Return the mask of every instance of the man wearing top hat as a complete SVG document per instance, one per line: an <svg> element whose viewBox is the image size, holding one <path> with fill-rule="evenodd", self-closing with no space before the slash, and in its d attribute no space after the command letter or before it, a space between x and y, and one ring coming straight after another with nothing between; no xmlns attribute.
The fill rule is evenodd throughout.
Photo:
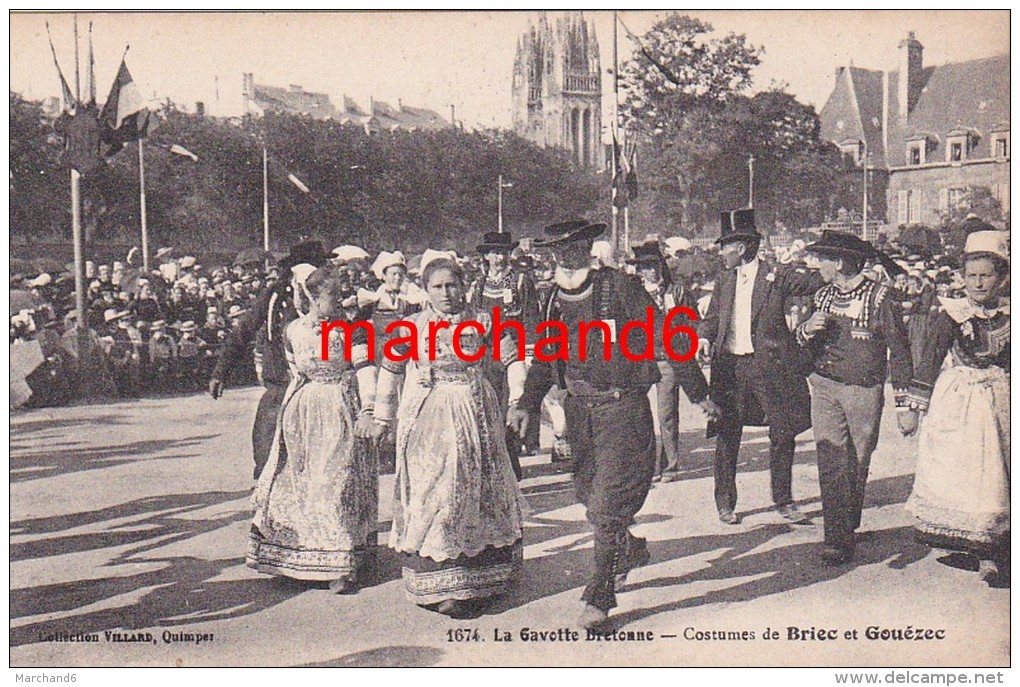
<svg viewBox="0 0 1020 687"><path fill-rule="evenodd" d="M805 523L808 519L794 506L792 492L792 469L796 435L811 427L810 398L805 378L811 362L799 347L786 322L786 300L792 296L813 294L821 284L820 278L807 270L770 264L757 257L762 236L755 226L753 209L723 212L721 237L717 240L724 266L719 276L707 312L698 332L711 354L711 397L720 408L714 466L714 496L720 520L727 524L738 524L736 473L743 426L769 426L771 489L772 499L779 514L790 523Z"/></svg>
<svg viewBox="0 0 1020 687"><path fill-rule="evenodd" d="M223 393L225 380L232 369L252 354L252 347L257 335L264 337L265 344L262 350L261 381L266 390L259 402L252 433L254 468L253 476L257 480L268 459L276 425L277 415L290 379L284 346L284 332L287 325L298 316L293 300L292 268L300 264L306 264L316 268L325 265L329 258L320 241L307 241L294 246L280 264L280 277L271 288L263 289L253 304L239 320L237 326L231 330L220 354L208 385L209 394L216 400Z"/></svg>
<svg viewBox="0 0 1020 687"><path fill-rule="evenodd" d="M601 321L605 328L593 328L587 338L586 358L571 350L566 358L544 363L537 358L542 348L536 339L536 359L527 374L524 391L517 406L508 411L508 424L522 435L531 421L538 421L541 401L554 383L567 390L564 406L567 438L573 458L576 493L594 530L594 558L582 599L586 604L577 624L595 632L605 628L609 610L616 606L616 577L648 561L649 554L645 541L628 532L649 491L655 467L655 441L648 391L661 377L654 359L630 360L621 353L620 334L625 324L646 318L646 311L655 305L638 278L611 268L590 269L590 256L593 240L604 232L606 224L575 220L546 227L546 238L534 245L551 249L556 259L555 284L541 315L543 320L563 322L571 336L571 346L578 343L579 322ZM626 338L630 351L645 351L645 333L637 329ZM603 354L604 337L609 337L610 354L608 361Z"/></svg>
<svg viewBox="0 0 1020 687"><path fill-rule="evenodd" d="M679 479L680 461L679 418L679 399L678 390L682 388L691 403L712 405L711 401L706 401L708 394L708 384L700 368L694 359L679 363L669 358L663 350L658 351L657 364L662 378L656 385L657 411L661 446L659 453L657 471L663 484ZM651 241L633 248L634 257L627 260L628 264L634 265L646 291L654 301L658 317L665 317L677 307L695 308L696 304L689 297L683 284L676 283L657 241ZM687 318L675 316L672 324L688 324Z"/></svg>
<svg viewBox="0 0 1020 687"><path fill-rule="evenodd" d="M529 274L514 268L510 260L511 254L520 242L512 240L510 233L500 232L488 232L476 249L485 260L485 272L468 290L467 301L477 308L491 311L499 307L501 322L519 322L524 328L526 343L528 334L534 331L539 321L539 311L537 293L534 283ZM511 383L507 374L526 374L527 366L516 365L508 368L501 366L485 366L485 375L495 390L504 414L511 403L517 404L518 399L511 397L511 389L523 388L523 375L518 383ZM505 438L513 469L518 479L522 476L520 461L523 437L508 427ZM516 329L509 329L515 348L518 344ZM526 345L525 356L531 356L532 350Z"/></svg>
<svg viewBox="0 0 1020 687"><path fill-rule="evenodd" d="M813 354L814 372L811 376L811 414L815 441L824 521L823 561L833 566L851 561L855 548L855 531L860 527L864 494L871 458L878 441L887 372L897 397L898 422L904 435L915 431L917 418L907 406L907 391L913 372L910 347L900 301L891 289L867 278L863 273L866 262L885 258L867 242L850 233L825 231L821 239L806 248L819 260L817 268L825 284L814 296L814 314L796 329L797 341Z"/></svg>

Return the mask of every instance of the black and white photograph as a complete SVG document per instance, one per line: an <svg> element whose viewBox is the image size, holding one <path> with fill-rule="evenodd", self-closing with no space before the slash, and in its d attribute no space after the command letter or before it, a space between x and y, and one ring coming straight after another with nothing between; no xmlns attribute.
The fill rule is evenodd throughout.
<svg viewBox="0 0 1020 687"><path fill-rule="evenodd" d="M594 10L106 11L9 11L9 674L16 682L88 682L90 669L135 668L110 678L140 680L167 668L679 667L689 684L780 676L784 684L1006 684L1010 676L1010 10Z"/></svg>

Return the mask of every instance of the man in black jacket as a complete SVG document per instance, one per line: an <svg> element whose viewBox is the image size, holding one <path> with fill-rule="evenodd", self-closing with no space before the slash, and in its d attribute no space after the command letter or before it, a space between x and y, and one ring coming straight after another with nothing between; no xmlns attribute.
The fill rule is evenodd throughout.
<svg viewBox="0 0 1020 687"><path fill-rule="evenodd" d="M566 434L575 464L574 477L576 494L594 531L594 562L582 599L586 604L578 622L583 629L597 631L605 627L609 610L616 606L615 587L618 577L647 562L650 556L644 539L633 536L629 530L650 489L655 466L655 441L648 391L660 378L654 350L662 341L648 341L647 333L635 325L646 321L648 311L656 312L654 303L637 278L610 268L589 269L592 240L603 232L606 225L575 220L546 227L547 238L535 245L551 248L558 262L553 290L542 319L565 326L571 346L579 346L582 326L588 330L584 352L572 349L560 357L539 339L535 343L535 362L529 370L519 404L508 411L507 424L523 436L529 423L538 419L541 401L554 382L568 391L564 403ZM661 317L656 317L656 331L662 332ZM674 341L674 348L683 352L688 348ZM551 326L542 329L547 336Z"/></svg>
<svg viewBox="0 0 1020 687"><path fill-rule="evenodd" d="M217 400L224 392L224 381L231 370L252 352L252 345L260 331L265 338L262 356L260 378L265 390L259 402L252 433L254 466L253 477L258 479L268 459L276 427L277 416L290 378L284 347L285 327L298 316L293 300L291 270L296 265L304 263L317 267L325 265L329 258L319 241L309 241L294 246L280 265L280 278L273 286L263 289L253 305L241 318L230 334L220 354L208 386L209 394Z"/></svg>
<svg viewBox="0 0 1020 687"><path fill-rule="evenodd" d="M770 264L757 258L761 235L755 227L753 209L722 213L721 255L725 263L698 334L711 350L711 397L720 408L714 468L716 506L721 522L734 525L739 521L735 511L737 499L736 472L743 427L769 425L771 486L772 498L779 514L790 523L806 523L807 519L792 502L792 469L796 436L811 426L810 397L805 377L810 367L810 357L798 347L785 319L787 297L812 295L821 284L821 278L808 270Z"/></svg>

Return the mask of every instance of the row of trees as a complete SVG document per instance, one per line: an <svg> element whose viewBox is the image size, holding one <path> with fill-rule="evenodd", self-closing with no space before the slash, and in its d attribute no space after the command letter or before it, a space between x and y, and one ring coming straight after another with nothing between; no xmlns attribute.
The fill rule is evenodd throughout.
<svg viewBox="0 0 1020 687"><path fill-rule="evenodd" d="M502 194L505 225L519 235L539 235L543 225L566 216L606 214L609 193L603 175L573 168L565 151L541 148L505 131L467 132L455 129L427 132L398 131L367 135L362 127L280 114L240 122L207 118L182 112L169 103L159 114L159 125L145 141L147 213L151 245L171 245L200 254L223 254L263 243L262 146L269 150L270 241L281 249L303 237L321 238L330 247L347 241L372 249L448 247L471 250L483 233L497 229L497 176L501 174L514 185ZM60 145L39 103L28 102L11 93L11 215L13 236L61 241L70 238L70 207L67 168L61 160ZM139 181L137 152L133 145L81 180L87 244L137 244L139 229ZM181 146L198 156L197 162L169 151L172 145ZM287 178L292 173L311 190L306 194Z"/></svg>

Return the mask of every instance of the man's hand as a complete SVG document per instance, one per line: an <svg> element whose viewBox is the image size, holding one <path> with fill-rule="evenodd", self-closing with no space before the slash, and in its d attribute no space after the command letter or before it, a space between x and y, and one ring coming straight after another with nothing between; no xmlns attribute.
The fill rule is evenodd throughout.
<svg viewBox="0 0 1020 687"><path fill-rule="evenodd" d="M209 381L208 392L212 397L213 399L217 399L223 394L224 388L223 381L217 378L213 378Z"/></svg>
<svg viewBox="0 0 1020 687"><path fill-rule="evenodd" d="M913 409L901 410L897 412L897 422L902 435L905 436L911 436L917 431L919 418L918 410Z"/></svg>
<svg viewBox="0 0 1020 687"><path fill-rule="evenodd" d="M698 348L696 356L697 361L702 364L709 364L711 361L711 343L705 339L699 339L698 344Z"/></svg>
<svg viewBox="0 0 1020 687"><path fill-rule="evenodd" d="M717 420L721 413L720 409L710 398L706 397L705 399L697 404L710 420Z"/></svg>
<svg viewBox="0 0 1020 687"><path fill-rule="evenodd" d="M530 423L530 414L526 411L515 406L511 406L507 412L506 426L514 430L520 438L524 436Z"/></svg>
<svg viewBox="0 0 1020 687"><path fill-rule="evenodd" d="M819 311L812 314L810 318L804 323L804 331L808 334L814 334L825 329L828 324L829 318L828 314Z"/></svg>

